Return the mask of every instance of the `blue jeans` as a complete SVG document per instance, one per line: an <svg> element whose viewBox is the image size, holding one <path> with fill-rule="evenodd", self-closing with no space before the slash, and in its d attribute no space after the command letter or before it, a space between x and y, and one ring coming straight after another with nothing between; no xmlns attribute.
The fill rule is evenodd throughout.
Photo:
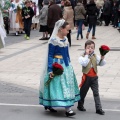
<svg viewBox="0 0 120 120"><path fill-rule="evenodd" d="M89 24L88 31L86 31L90 33L91 29L92 29L92 36L95 36L96 24ZM93 29L92 29L93 28Z"/></svg>
<svg viewBox="0 0 120 120"><path fill-rule="evenodd" d="M83 19L81 19L77 21L78 30L77 34L77 38L79 38L80 33L81 34L81 38L83 38L82 31Z"/></svg>

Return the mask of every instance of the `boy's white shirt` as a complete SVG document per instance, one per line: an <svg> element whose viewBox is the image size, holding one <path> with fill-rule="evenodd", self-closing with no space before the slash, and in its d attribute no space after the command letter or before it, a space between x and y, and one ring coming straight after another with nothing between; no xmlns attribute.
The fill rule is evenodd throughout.
<svg viewBox="0 0 120 120"><path fill-rule="evenodd" d="M82 56L79 57L79 63L84 67L86 67L88 64L90 60L89 55L85 55L84 57ZM102 66L106 64L106 61L103 59L100 64L100 65L99 64L100 60L101 60L100 56L96 55L97 63L98 64L96 65ZM92 68L92 63L91 66Z"/></svg>

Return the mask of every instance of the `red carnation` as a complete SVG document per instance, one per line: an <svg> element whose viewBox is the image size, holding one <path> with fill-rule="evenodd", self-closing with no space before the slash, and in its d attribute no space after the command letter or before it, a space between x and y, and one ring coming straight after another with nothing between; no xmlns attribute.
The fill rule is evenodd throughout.
<svg viewBox="0 0 120 120"><path fill-rule="evenodd" d="M103 50L108 50L109 52L110 48L108 46L104 45L102 45L101 48Z"/></svg>
<svg viewBox="0 0 120 120"><path fill-rule="evenodd" d="M102 45L99 49L101 56L105 56L107 52L108 53L110 50L110 49L107 45ZM99 63L100 64L102 60L102 58Z"/></svg>
<svg viewBox="0 0 120 120"><path fill-rule="evenodd" d="M63 68L60 64L56 63L55 62L52 66L55 68L58 68L63 70Z"/></svg>
<svg viewBox="0 0 120 120"><path fill-rule="evenodd" d="M58 64L59 63L55 63L52 65L53 69L52 67L53 73L53 77L57 76L58 75L62 75L63 71L63 69L62 65ZM49 78L47 82L45 84L46 86L49 85L49 84L53 78Z"/></svg>

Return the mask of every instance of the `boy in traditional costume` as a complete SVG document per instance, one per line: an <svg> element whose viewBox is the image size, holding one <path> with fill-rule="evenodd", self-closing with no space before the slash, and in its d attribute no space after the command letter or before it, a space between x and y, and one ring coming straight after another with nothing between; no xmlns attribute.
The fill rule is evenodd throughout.
<svg viewBox="0 0 120 120"><path fill-rule="evenodd" d="M91 90L92 88L95 103L96 111L97 114L104 115L105 113L102 109L101 103L100 100L98 85L97 66L97 65L102 66L106 64L105 59L104 61L104 56L101 56L101 58L94 53L95 45L95 43L93 41L89 40L85 43L85 53L79 58L79 62L82 66L82 70L83 74L82 79L80 86L80 93L81 99L78 103L78 110L82 111L86 111L86 109L84 107L84 100L89 89L91 86Z"/></svg>

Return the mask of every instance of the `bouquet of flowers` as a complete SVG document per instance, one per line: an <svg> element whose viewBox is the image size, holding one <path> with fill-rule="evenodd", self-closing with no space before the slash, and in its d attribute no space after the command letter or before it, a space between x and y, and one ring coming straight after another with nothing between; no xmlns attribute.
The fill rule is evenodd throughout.
<svg viewBox="0 0 120 120"><path fill-rule="evenodd" d="M52 76L54 77L58 75L62 75L63 71L64 71L62 66L59 64L55 62L52 66L53 66L52 71L53 69L53 75ZM49 85L49 84L53 78L49 78L47 82L46 81L45 86Z"/></svg>
<svg viewBox="0 0 120 120"><path fill-rule="evenodd" d="M108 46L104 45L102 45L99 49L101 56L105 56L107 52L108 53L110 50L110 48ZM102 60L102 58L99 63L100 64Z"/></svg>

